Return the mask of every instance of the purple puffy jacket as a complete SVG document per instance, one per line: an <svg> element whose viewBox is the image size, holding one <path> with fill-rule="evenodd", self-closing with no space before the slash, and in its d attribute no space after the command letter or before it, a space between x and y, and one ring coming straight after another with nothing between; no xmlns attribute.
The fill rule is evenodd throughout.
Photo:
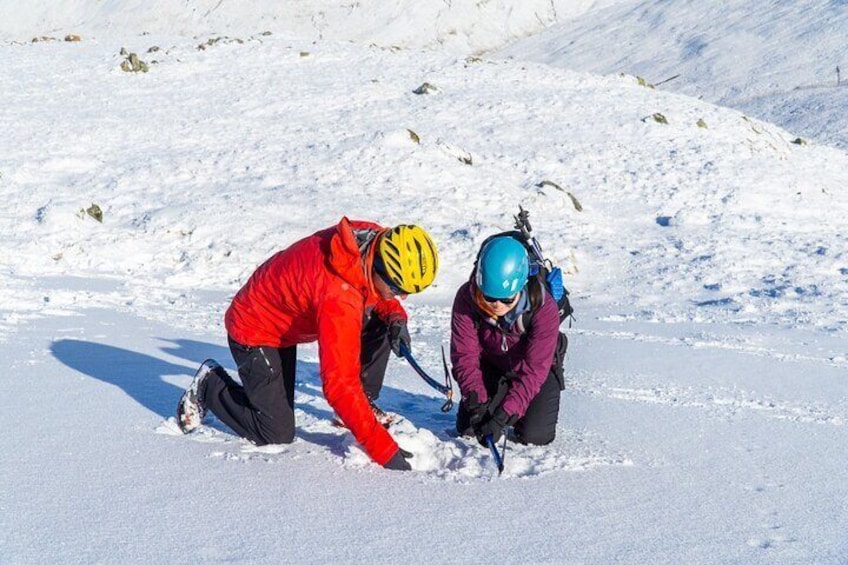
<svg viewBox="0 0 848 565"><path fill-rule="evenodd" d="M453 367L453 375L465 400L471 392L475 392L479 401L484 402L489 399L483 381L481 361L504 372L513 371L518 377L512 384L502 406L506 414L523 417L529 404L538 393L551 370L559 332L559 318L555 301L547 290L542 304L534 313L524 334L514 325L506 330L487 322L475 302L472 283L466 282L458 291L453 305L451 327L451 360Z"/></svg>

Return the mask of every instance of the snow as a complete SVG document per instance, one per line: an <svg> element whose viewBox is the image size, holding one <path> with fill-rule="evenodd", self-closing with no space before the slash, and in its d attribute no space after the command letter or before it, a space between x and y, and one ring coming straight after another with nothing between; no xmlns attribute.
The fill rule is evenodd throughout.
<svg viewBox="0 0 848 565"><path fill-rule="evenodd" d="M154 34L176 34L186 36L221 34L249 35L268 30L297 37L309 42L328 39L392 47L435 48L457 52L476 52L501 46L506 42L532 34L561 19L583 13L594 4L594 0L485 0L446 0L439 2L415 2L408 0L360 0L348 2L334 2L326 0L271 1L267 0L188 0L179 3L167 0L76 0L63 2L59 5L41 0L30 2L24 11L14 0L0 0L0 40L27 41L36 38L82 33L86 36Z"/></svg>
<svg viewBox="0 0 848 565"><path fill-rule="evenodd" d="M348 23L330 3L252 3L253 10L225 3L155 4L165 18L150 19L136 2L34 2L25 10L0 0L0 190L5 206L0 217L0 351L8 361L0 405L0 563L344 562L775 563L845 563L848 485L844 463L848 398L846 214L848 157L831 138L795 145L799 134L733 109L639 84L637 70L568 68L479 53L560 21L537 38L557 33L562 25L620 13L626 3L539 3L559 9L528 25L529 3L475 2L476 10L492 10L484 32L469 3L407 4L350 3ZM331 425L332 411L322 397L314 345L299 348L295 444L256 448L213 419L194 435L178 435L172 418L177 401L202 359L213 357L233 372L221 318L233 293L270 253L345 216L426 226L439 244L442 269L434 287L407 300L415 357L435 377L441 376L441 345L448 343L450 304L484 238L511 225L519 203L526 208L546 253L564 268L575 306L557 440L547 447L508 446L501 478L488 451L450 433L454 415L439 412L443 400L402 361L392 359L380 406L404 417L390 432L413 454L413 473L388 472L371 463L347 432ZM797 71L806 57L792 30L800 25L775 3L753 13L781 37L779 57ZM715 20L729 23L722 41L741 50L757 47L744 30L757 23L713 6ZM744 97L758 94L748 60L727 59ZM666 22L702 17L695 3L680 12L672 1L651 8ZM124 73L122 47L149 63L149 73ZM304 21L320 5L328 23L318 38ZM797 113L814 103L817 92L798 91ZM834 30L823 24L804 34L830 38ZM614 50L593 44L598 62ZM102 223L86 211L95 203L102 212ZM438 90L413 94L426 81ZM461 31L444 31L450 17ZM60 41L75 31L83 41ZM61 40L29 42L42 34Z"/></svg>
<svg viewBox="0 0 848 565"><path fill-rule="evenodd" d="M660 3L649 0L610 1L558 21L543 32L517 41L499 55L546 63L565 68L604 74L623 72L640 76L660 89L675 91L737 109L757 118L780 125L803 137L848 149L848 128L844 119L848 81L848 48L844 32L848 27L848 12L844 1L837 0L813 4L786 0L753 3L740 0L705 2L694 0L668 0Z"/></svg>

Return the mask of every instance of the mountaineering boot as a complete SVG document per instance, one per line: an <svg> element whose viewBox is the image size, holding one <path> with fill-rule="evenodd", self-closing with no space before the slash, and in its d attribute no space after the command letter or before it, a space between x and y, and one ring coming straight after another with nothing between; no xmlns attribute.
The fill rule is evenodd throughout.
<svg viewBox="0 0 848 565"><path fill-rule="evenodd" d="M391 414L384 411L371 399L369 398L369 404L374 415L377 420L383 427L388 428L393 423L398 420L398 416L395 414ZM345 428L347 427L335 413L331 424L337 427Z"/></svg>
<svg viewBox="0 0 848 565"><path fill-rule="evenodd" d="M397 418L396 414L391 414L384 411L375 403L375 401L369 398L369 403L374 415L378 421L383 427L388 428Z"/></svg>
<svg viewBox="0 0 848 565"><path fill-rule="evenodd" d="M205 387L205 382L212 372L224 371L222 367L215 361L210 358L201 363L191 383L182 396L177 407L177 423L183 433L189 433L201 426L206 410L204 399Z"/></svg>

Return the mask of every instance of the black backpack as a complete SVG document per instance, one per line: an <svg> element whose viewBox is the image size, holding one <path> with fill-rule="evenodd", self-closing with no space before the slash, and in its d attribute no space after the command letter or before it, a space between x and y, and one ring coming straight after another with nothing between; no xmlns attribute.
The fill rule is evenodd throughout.
<svg viewBox="0 0 848 565"><path fill-rule="evenodd" d="M526 328L534 312L543 304L545 297L544 288L556 301L560 323L572 316L574 310L570 303L568 290L563 284L562 295L556 300L554 289L550 286L548 279L551 272L557 268L548 260L537 258L531 242L527 239L522 231L512 230L490 235L482 244L475 259L474 268L472 272L472 281L476 274L481 252L487 243L494 238L508 236L519 242L527 249L530 266L527 289L531 307L529 312L525 313L522 320L521 327Z"/></svg>

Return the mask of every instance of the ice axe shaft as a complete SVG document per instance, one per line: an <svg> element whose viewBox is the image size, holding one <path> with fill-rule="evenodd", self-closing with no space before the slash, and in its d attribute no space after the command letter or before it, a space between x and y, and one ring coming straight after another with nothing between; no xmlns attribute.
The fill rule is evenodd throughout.
<svg viewBox="0 0 848 565"><path fill-rule="evenodd" d="M400 343L400 351L402 355L407 361L413 369L427 384L447 397L446 403L442 406L442 412L448 412L452 407L452 398L453 392L452 387L438 382L427 374L416 361L412 355L410 350L405 344Z"/></svg>
<svg viewBox="0 0 848 565"><path fill-rule="evenodd" d="M492 435L488 434L485 438L485 440L492 454L498 469L498 475L500 476L504 469L504 465L502 457L496 446Z"/></svg>

